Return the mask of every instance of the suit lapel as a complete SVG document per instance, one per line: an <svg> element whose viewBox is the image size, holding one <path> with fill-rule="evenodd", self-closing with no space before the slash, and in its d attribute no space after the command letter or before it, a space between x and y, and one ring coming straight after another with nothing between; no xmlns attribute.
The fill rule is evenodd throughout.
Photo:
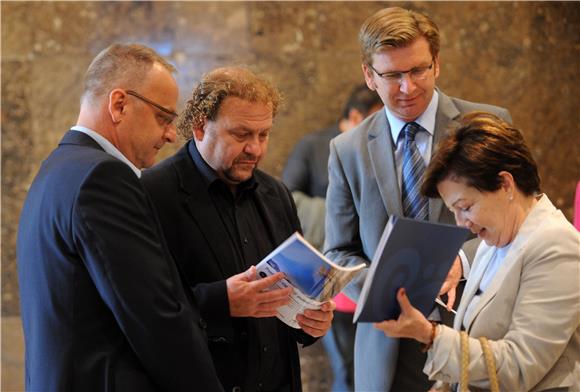
<svg viewBox="0 0 580 392"><path fill-rule="evenodd" d="M397 173L395 165L394 150L391 134L385 111L380 110L369 125L369 136L368 147L372 168L374 172L381 198L389 216L394 215L403 216L401 196L397 178L393 173Z"/></svg>
<svg viewBox="0 0 580 392"><path fill-rule="evenodd" d="M397 176L393 176L392 173L397 173L395 164L394 149L390 127L385 113L382 109L374 118L369 125L369 139L368 146L371 163L382 200L389 215L403 216L401 194ZM432 146L433 152L439 142L446 136L448 129L457 124L456 119L460 114L460 112L450 98L438 90L439 99L436 117L434 134ZM429 199L429 221L438 222L440 217L443 204L441 199Z"/></svg>
<svg viewBox="0 0 580 392"><path fill-rule="evenodd" d="M435 122L435 126L432 147L432 156L436 149L437 145L447 134L449 129L453 126L457 124L456 118L461 114L450 98L444 94L439 90L437 90L439 98ZM429 201L429 221L438 223L443 205L443 201L439 198L431 198Z"/></svg>
<svg viewBox="0 0 580 392"><path fill-rule="evenodd" d="M454 320L454 328L461 330L467 308L474 297L479 288L484 273L493 255L495 248L482 245L482 248L478 249L476 261L478 262L473 265L457 311L457 314ZM470 327L471 323L470 321L466 329ZM472 316L471 321L474 320Z"/></svg>
<svg viewBox="0 0 580 392"><path fill-rule="evenodd" d="M181 202L184 208L190 215L212 251L223 277L227 278L240 272L235 269L235 263L230 262L235 259L235 255L231 252L234 247L228 246L224 246L224 241L228 241L228 234L222 229L223 225L220 216L213 203L207 190L206 185L188 153L187 147L189 142L178 153L179 158L174 162L173 166L177 173L180 184Z"/></svg>
<svg viewBox="0 0 580 392"><path fill-rule="evenodd" d="M507 253L499 268L495 274L494 278L481 297L479 302L473 311L469 325L467 325L467 330L469 330L475 319L481 311L495 296L504 283L506 277L511 269L516 267L523 253L528 242L528 239L533 232L538 229L547 218L545 215L555 208L547 199L545 195L532 210L520 228ZM477 288L485 270L483 267L478 273Z"/></svg>

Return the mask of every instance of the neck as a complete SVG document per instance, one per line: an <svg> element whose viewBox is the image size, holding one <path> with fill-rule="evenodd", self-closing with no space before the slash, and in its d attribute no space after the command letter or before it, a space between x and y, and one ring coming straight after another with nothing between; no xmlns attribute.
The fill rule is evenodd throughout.
<svg viewBox="0 0 580 392"><path fill-rule="evenodd" d="M517 192L515 193L513 202L515 206L513 207L515 208L514 231L513 232L517 234L521 226L531 211L537 203L537 200L535 196L527 196Z"/></svg>
<svg viewBox="0 0 580 392"><path fill-rule="evenodd" d="M90 129L101 135L122 152L116 128L107 115L106 110L98 105L98 103L94 106L91 104L83 102L76 124Z"/></svg>

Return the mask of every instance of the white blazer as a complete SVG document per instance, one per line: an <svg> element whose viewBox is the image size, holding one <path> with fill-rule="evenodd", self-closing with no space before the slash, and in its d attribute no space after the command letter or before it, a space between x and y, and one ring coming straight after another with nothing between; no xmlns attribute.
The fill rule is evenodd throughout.
<svg viewBox="0 0 580 392"><path fill-rule="evenodd" d="M560 387L569 387L573 391L580 390L580 235L546 196L542 195L522 225L492 282L482 295L467 324L470 348L469 383L475 387L489 389L489 382L483 354L477 337L484 336L489 339L496 363L500 391L537 391ZM459 330L464 320L465 312L476 292L487 265L495 249L482 242L478 250L458 311L453 329L444 326L440 326L423 371L431 378L448 382L458 382L460 375L460 355Z"/></svg>

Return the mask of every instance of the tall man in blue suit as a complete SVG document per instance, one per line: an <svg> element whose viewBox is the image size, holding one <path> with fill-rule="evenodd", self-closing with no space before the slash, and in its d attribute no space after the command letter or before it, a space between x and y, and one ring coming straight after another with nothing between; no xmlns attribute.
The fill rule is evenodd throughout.
<svg viewBox="0 0 580 392"><path fill-rule="evenodd" d="M186 291L164 241L158 221L139 179L141 168L151 166L158 151L164 144L175 140L174 114L178 93L177 84L172 75L174 68L150 48L134 45L111 45L100 53L88 67L78 123L64 136L59 145L43 163L30 189L22 211L17 242L17 255L25 345L26 389L32 391L222 391L208 349L199 310Z"/></svg>
<svg viewBox="0 0 580 392"><path fill-rule="evenodd" d="M432 20L419 13L395 7L380 10L365 21L359 34L362 57L362 68L367 85L378 93L386 107L369 117L355 129L332 140L330 146L329 171L329 187L327 193L326 239L325 246L326 255L340 264L367 262L372 258L384 228L390 215L409 216L435 222L454 223L453 215L443 207L440 200L405 197L416 193L416 184L420 185L420 169L428 164L434 147L461 114L475 110L490 111L510 121L509 113L504 109L488 105L474 103L447 96L434 86L440 72L438 28ZM431 384L422 371L427 355L421 353L418 344L405 339L388 338L369 323L358 324L355 342L355 389L362 391L427 391ZM448 307L454 302L455 288L461 275L462 264L458 256L442 289L449 297ZM346 294L357 300L366 274L362 273L347 289ZM441 308L434 311L432 318L443 319L447 312ZM469 244L465 245L463 258L470 259ZM465 261L463 269L465 274L469 264Z"/></svg>

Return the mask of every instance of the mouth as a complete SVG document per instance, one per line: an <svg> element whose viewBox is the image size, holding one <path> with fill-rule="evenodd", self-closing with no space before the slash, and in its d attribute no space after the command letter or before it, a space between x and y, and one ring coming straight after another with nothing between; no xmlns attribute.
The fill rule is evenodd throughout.
<svg viewBox="0 0 580 392"><path fill-rule="evenodd" d="M415 102L420 96L418 95L413 97L409 97L399 98L398 100L399 102L405 104L409 104Z"/></svg>
<svg viewBox="0 0 580 392"><path fill-rule="evenodd" d="M239 165L250 165L254 166L257 165L257 161L255 160L242 160L234 162L234 164Z"/></svg>

